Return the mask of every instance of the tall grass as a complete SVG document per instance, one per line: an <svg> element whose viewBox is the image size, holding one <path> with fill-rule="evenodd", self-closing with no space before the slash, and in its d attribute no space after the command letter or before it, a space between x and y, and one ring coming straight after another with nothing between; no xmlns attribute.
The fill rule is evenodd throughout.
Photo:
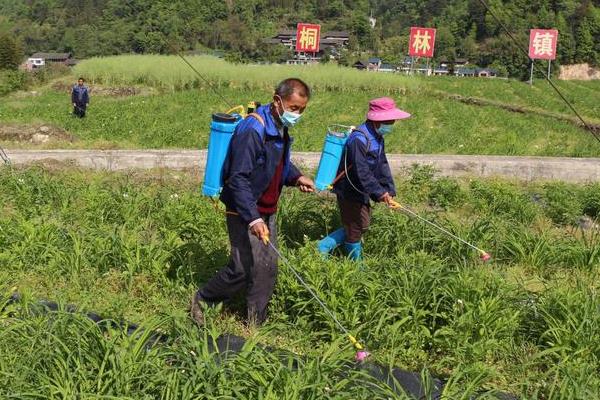
<svg viewBox="0 0 600 400"><path fill-rule="evenodd" d="M193 56L186 58L202 75L201 79L178 56L134 55L86 59L76 67L75 73L86 76L93 82L108 85L147 85L171 91L198 88L209 90L207 80L219 90L226 88L241 90L271 90L281 80L291 76L297 76L307 81L317 91L336 91L341 95L367 91L380 94L429 96L439 92L473 97L574 117L571 110L545 81L540 81L532 86L514 80L492 79L474 79L450 77L410 77L398 74L372 73L334 65L298 66L272 65L235 65L213 56ZM600 111L600 91L594 83L561 81L557 85L570 102L584 115L598 122Z"/></svg>
<svg viewBox="0 0 600 400"><path fill-rule="evenodd" d="M398 94L405 93L407 87L414 88L418 86L415 81L403 76L388 74L370 74L367 80L362 72L347 68L342 68L334 65L296 66L273 65L265 66L232 64L213 56L191 56L186 58L203 77L198 77L191 68L176 56L136 55L128 55L104 58L94 58L81 62L75 69L75 73L87 77L93 82L108 85L147 85L170 90L178 90L194 88L208 89L205 79L218 88L266 90L271 91L279 81L292 76L307 80L316 91L336 90L334 91L353 93L363 91L374 91Z"/></svg>

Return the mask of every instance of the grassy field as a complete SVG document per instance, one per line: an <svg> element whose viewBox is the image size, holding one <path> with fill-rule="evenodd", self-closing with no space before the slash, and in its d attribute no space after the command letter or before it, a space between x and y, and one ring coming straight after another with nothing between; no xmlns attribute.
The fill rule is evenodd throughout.
<svg viewBox="0 0 600 400"><path fill-rule="evenodd" d="M118 320L125 319L167 333L173 340L146 351L147 333L129 337L117 329L104 333L85 318L67 314L39 315L30 307L10 306L0 314L0 397L25 399L42 398L221 399L400 398L378 383L356 385L357 374L343 371L343 364L352 357L352 350L330 319L282 264L268 322L262 329L249 331L240 320L240 303L209 313L208 331L197 331L185 314L188 301L196 286L206 281L227 259L227 241L222 213L198 194L199 178L172 172L113 174L35 167L22 170L0 169L0 292L5 299L15 286L24 296L24 305L46 298L78 305ZM398 181L402 200L424 215L492 253L493 263L482 265L473 251L395 212L377 207L365 243L366 261L364 270L338 256L323 262L315 251L315 240L339 225L334 203L330 198L285 191L279 219L281 249L344 323L368 345L375 361L449 379L444 399L467 399L476 392L500 389L520 395L524 399L591 399L600 392L600 323L598 285L600 238L597 229L579 228L583 214L596 221L600 213L600 185L581 186L553 183L524 185L500 180L461 181L432 177L431 170L420 167ZM250 346L238 357L219 363L208 352L207 342L223 331L243 335L254 344L261 343L291 351L303 357L294 372L273 355Z"/></svg>
<svg viewBox="0 0 600 400"><path fill-rule="evenodd" d="M381 95L393 95L400 107L412 113L414 117L400 123L387 141L388 152L409 153L479 154L561 156L600 156L600 146L589 134L568 120L573 117L545 82L539 81L532 87L521 82L489 79L413 78L394 75L368 73L330 65L313 67L271 66L233 66L219 59L204 57L191 57L192 62L231 104L243 104L252 99L268 103L274 85L283 77L296 76L304 78L314 89L314 97L301 122L294 132L296 150L320 151L326 126L333 123L358 124L364 117L368 100ZM0 124L48 124L72 134L78 139L74 142L52 141L41 147L95 148L206 148L210 113L227 109L222 100L177 57L139 56L122 56L83 61L64 83L81 74L89 78L92 86L98 89L132 87L153 89L148 95L121 97L93 94L88 118L82 121L71 118L68 96L63 85L53 84L35 89L35 94L20 92L4 97L0 105ZM600 88L597 82L558 82L567 95L589 122L600 123ZM485 100L487 105L477 106L450 99L454 95ZM29 142L16 143L2 137L0 132L0 142L8 147L32 147ZM505 105L524 108L525 114L505 110Z"/></svg>

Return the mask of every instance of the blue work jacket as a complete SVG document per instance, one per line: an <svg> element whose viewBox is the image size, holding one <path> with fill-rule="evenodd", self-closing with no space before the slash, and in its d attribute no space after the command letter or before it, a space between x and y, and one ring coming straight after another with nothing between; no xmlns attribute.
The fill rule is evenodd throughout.
<svg viewBox="0 0 600 400"><path fill-rule="evenodd" d="M264 127L256 117L248 117L239 123L234 132L224 164L224 186L220 198L225 205L227 209L238 213L245 222L249 223L261 217L257 207L257 201L268 187L283 156L284 162L281 185L293 186L301 175L290 159L290 149L292 141L287 132L287 128L283 128L282 136L270 112L271 104L258 107L256 111L264 120Z"/></svg>
<svg viewBox="0 0 600 400"><path fill-rule="evenodd" d="M387 192L393 196L397 195L391 172L385 152L383 136L377 133L371 123L366 122L352 132L346 141L337 175L344 174L334 185L333 191L339 198L368 204L370 200L379 201L382 195Z"/></svg>
<svg viewBox="0 0 600 400"><path fill-rule="evenodd" d="M85 105L89 104L89 100L88 87L84 86L75 85L72 90L71 98L71 102L74 104L80 105Z"/></svg>

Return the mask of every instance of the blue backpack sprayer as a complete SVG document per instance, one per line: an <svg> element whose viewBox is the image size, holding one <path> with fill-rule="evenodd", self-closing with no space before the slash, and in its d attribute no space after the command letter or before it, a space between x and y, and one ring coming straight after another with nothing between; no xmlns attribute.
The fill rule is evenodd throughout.
<svg viewBox="0 0 600 400"><path fill-rule="evenodd" d="M216 113L212 115L212 119L210 127L209 141L206 164L205 167L204 182L202 186L202 194L209 197L215 198L220 194L223 184L223 166L229 147L232 137L239 123L248 115L257 115L252 113L256 107L256 103L252 102L248 104L248 113L245 114L243 106L238 106L231 109L225 113Z"/></svg>

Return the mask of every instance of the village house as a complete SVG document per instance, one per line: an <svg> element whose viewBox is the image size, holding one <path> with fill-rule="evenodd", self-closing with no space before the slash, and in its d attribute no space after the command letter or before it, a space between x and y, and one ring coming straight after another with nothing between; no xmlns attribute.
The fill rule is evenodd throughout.
<svg viewBox="0 0 600 400"><path fill-rule="evenodd" d="M288 64L305 64L320 61L326 53L334 55L339 53L341 49L347 47L349 40L349 33L344 31L338 31L322 32L319 41L319 52L315 53L307 52L295 52L296 46L297 35L297 30L281 30L274 37L263 40L263 43L270 45L283 45L294 52L294 58L287 61Z"/></svg>
<svg viewBox="0 0 600 400"><path fill-rule="evenodd" d="M52 64L62 64L68 66L73 66L78 62L72 58L72 53L50 53L38 52L30 56L25 63L25 67L27 70L31 70L43 67Z"/></svg>
<svg viewBox="0 0 600 400"><path fill-rule="evenodd" d="M372 57L368 59L367 71L378 71L382 63L382 62L381 58L376 57Z"/></svg>
<svg viewBox="0 0 600 400"><path fill-rule="evenodd" d="M352 67L358 70L366 70L368 67L368 62L363 60L359 60L352 65Z"/></svg>

